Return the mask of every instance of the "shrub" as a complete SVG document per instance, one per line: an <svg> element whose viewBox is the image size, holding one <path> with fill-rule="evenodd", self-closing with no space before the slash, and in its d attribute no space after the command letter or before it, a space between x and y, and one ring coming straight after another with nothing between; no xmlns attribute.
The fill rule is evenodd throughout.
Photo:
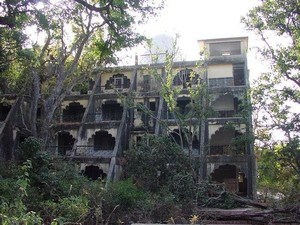
<svg viewBox="0 0 300 225"><path fill-rule="evenodd" d="M66 197L61 199L57 202L51 201L52 200L47 201L42 204L43 208L42 215L43 213L44 220L51 222L54 220L66 223L66 222L71 223L76 223L83 222L88 213L89 209L88 204L88 200L86 196L69 196L71 197Z"/></svg>
<svg viewBox="0 0 300 225"><path fill-rule="evenodd" d="M107 205L111 207L110 208L118 206L121 210L127 210L134 207L137 203L140 200L144 198L145 193L139 188L134 184L132 179L126 179L128 180L118 181L120 182L111 183L107 189L104 196L104 200Z"/></svg>
<svg viewBox="0 0 300 225"><path fill-rule="evenodd" d="M190 164L188 157L181 149L181 148L168 137L164 136L163 137L151 136L145 136L141 141L140 145L130 150L125 153L126 165L124 166L125 176L133 178L144 190L153 192L157 191L162 187L170 184L173 177L179 173L184 174L190 174L191 169Z"/></svg>
<svg viewBox="0 0 300 225"><path fill-rule="evenodd" d="M41 150L41 141L40 141L34 137L29 137L25 139L25 141L20 144L20 150L19 148L20 154L20 158L23 160L25 160L33 158L36 154L37 152Z"/></svg>

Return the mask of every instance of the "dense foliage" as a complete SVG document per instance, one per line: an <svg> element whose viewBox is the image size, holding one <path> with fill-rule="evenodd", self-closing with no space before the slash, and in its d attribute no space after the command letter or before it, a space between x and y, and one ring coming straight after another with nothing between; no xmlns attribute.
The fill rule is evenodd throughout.
<svg viewBox="0 0 300 225"><path fill-rule="evenodd" d="M41 151L41 143L33 137L28 138L22 143L19 154L23 160L16 162L8 162L1 164L0 172L2 177L0 179L0 224L43 224L65 224L72 223L93 224L116 223L123 222L127 223L134 222L163 222L169 220L187 224L189 218L198 207L213 207L230 208L239 206L231 195L227 193L222 186L205 181L198 183L193 173L188 156L168 137L160 137L146 136L139 146L127 152L124 168L124 179L118 182L110 183L105 187L104 182L100 180L92 181L83 176L74 163L68 162L58 158L53 158Z"/></svg>
<svg viewBox="0 0 300 225"><path fill-rule="evenodd" d="M251 10L243 21L249 29L255 32L265 45L259 50L269 68L269 72L261 75L254 85L252 93L254 108L254 121L256 136L258 141L256 145L259 163L259 184L261 189L266 195L268 191L272 190L269 194L276 198L285 197L295 202L299 202L300 192L300 118L299 110L300 105L300 70L299 66L300 54L300 3L296 0L263 0L260 5Z"/></svg>
<svg viewBox="0 0 300 225"><path fill-rule="evenodd" d="M77 84L86 82L93 77L94 70L116 62L115 53L125 48L130 48L146 39L135 31L134 25L145 22L150 16L154 16L163 5L163 1L131 1L101 0L97 1L89 0L57 1L17 0L15 1L5 1L0 4L1 13L0 18L0 78L1 82L0 93L26 94L31 96L30 115L26 131L35 137L39 137L47 144L49 136L49 127L55 118L55 111L65 97ZM41 118L37 120L37 113Z"/></svg>
<svg viewBox="0 0 300 225"><path fill-rule="evenodd" d="M177 175L182 177L191 175L191 170L187 156L176 143L173 142L170 137L161 137L145 136L136 148L126 152L125 158L128 163L126 163L125 168L126 176L132 177L134 180L146 189L150 191L155 191L159 190L162 186L174 184L173 181ZM189 187L186 187L187 192ZM149 179L150 176L153 179Z"/></svg>
<svg viewBox="0 0 300 225"><path fill-rule="evenodd" d="M91 201L95 193L88 193L96 191L92 186L96 185L80 174L73 164L49 157L46 153L40 152L41 146L40 142L33 138L28 138L22 145L20 151L23 160L19 162L7 162L2 164L1 171L2 177L0 180L1 207L0 212L0 218L1 224L12 224L13 220L17 224L22 224L22 222L29 224L41 224L43 220L46 225L56 221L59 224L70 222L74 223L84 221L93 208L97 206ZM102 183L98 182L97 189L101 191Z"/></svg>
<svg viewBox="0 0 300 225"><path fill-rule="evenodd" d="M187 153L183 151L180 146L167 136L156 137L150 135L143 138L136 147L126 152L125 159L124 172L125 176L131 179L138 187L147 192L144 196L143 206L141 209L146 210L153 209L147 214L156 222L165 221L172 218L177 221L186 222L188 217L193 214L197 207L211 207L230 208L242 206L234 200L234 197L229 194L222 185L216 184L203 180L199 183L199 178L195 172L199 166L197 160L191 161Z"/></svg>

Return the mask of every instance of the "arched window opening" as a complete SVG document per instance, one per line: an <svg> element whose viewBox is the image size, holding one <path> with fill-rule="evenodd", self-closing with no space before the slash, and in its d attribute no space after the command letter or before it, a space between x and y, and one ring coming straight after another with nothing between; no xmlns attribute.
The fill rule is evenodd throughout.
<svg viewBox="0 0 300 225"><path fill-rule="evenodd" d="M180 86L178 85L182 85L184 89L185 88L191 87L192 84L197 84L198 78L199 80L199 76L198 74L194 74L194 71L191 69L185 69L183 70L179 70L181 71L177 73L173 80L173 85Z"/></svg>
<svg viewBox="0 0 300 225"><path fill-rule="evenodd" d="M85 109L80 103L76 102L71 102L63 111L63 122L81 122L83 115L85 111Z"/></svg>
<svg viewBox="0 0 300 225"><path fill-rule="evenodd" d="M115 101L108 101L103 104L102 107L102 111L103 119L104 121L115 120L121 120L123 111L123 107L118 103Z"/></svg>
<svg viewBox="0 0 300 225"><path fill-rule="evenodd" d="M104 150L113 150L115 145L115 138L110 134L106 131L97 131L94 136L94 149L95 151Z"/></svg>
<svg viewBox="0 0 300 225"><path fill-rule="evenodd" d="M115 74L107 81L105 85L105 89L109 89L118 88L118 89L129 88L130 86L130 79L126 78L128 77L123 75L125 74Z"/></svg>
<svg viewBox="0 0 300 225"><path fill-rule="evenodd" d="M58 135L58 153L61 155L66 155L67 152L72 150L75 140L71 134L67 132L60 132Z"/></svg>
<svg viewBox="0 0 300 225"><path fill-rule="evenodd" d="M200 145L196 135L195 135L192 137L191 137L191 133L187 133L183 132L184 131L179 132L179 129L176 129L170 134L173 141L180 146L183 146L183 148L189 148L189 145L190 141L192 142L192 148L194 149L198 149ZM188 139L191 138L193 138L193 140L190 140Z"/></svg>
<svg viewBox="0 0 300 225"><path fill-rule="evenodd" d="M104 173L103 170L98 167L99 166L89 165L91 166L86 166L84 171L83 174L85 176L92 180L102 179L100 180L102 180L106 178L107 174Z"/></svg>
<svg viewBox="0 0 300 225"><path fill-rule="evenodd" d="M213 135L212 136L210 140L210 150L209 154L212 155L221 155L240 154L244 154L245 152L245 141L243 137L245 137L244 135L237 131L233 128L226 128L222 127Z"/></svg>
<svg viewBox="0 0 300 225"><path fill-rule="evenodd" d="M10 109L11 109L11 105L0 103L0 121L4 121L9 113Z"/></svg>
<svg viewBox="0 0 300 225"><path fill-rule="evenodd" d="M189 105L191 101L189 98L180 98L182 99L177 99L177 104L178 110L180 114L184 115L188 113L189 113L190 109L190 105Z"/></svg>
<svg viewBox="0 0 300 225"><path fill-rule="evenodd" d="M230 94L220 95L215 101L212 102L211 106L213 109L215 113L215 116L218 117L224 118L225 117L233 117L235 113L235 106L234 97Z"/></svg>
<svg viewBox="0 0 300 225"><path fill-rule="evenodd" d="M227 164L226 165L222 165L217 169L215 169L211 175L212 181L215 181L219 183L223 183L226 189L232 193L236 193L243 196L247 196L247 180L244 173L238 171L235 165L231 165Z"/></svg>
<svg viewBox="0 0 300 225"><path fill-rule="evenodd" d="M190 106L191 101L190 98L186 97L181 97L176 100L176 112L177 112L181 115L185 115L189 113L191 109ZM177 115L177 114L173 112L169 112L168 110L168 119L175 119L175 115Z"/></svg>
<svg viewBox="0 0 300 225"><path fill-rule="evenodd" d="M231 192L234 193L236 193L237 189L237 178L236 180L237 173L236 166L226 164L228 165L222 165L211 174L212 181L215 181L219 183L223 183L224 184L226 189Z"/></svg>

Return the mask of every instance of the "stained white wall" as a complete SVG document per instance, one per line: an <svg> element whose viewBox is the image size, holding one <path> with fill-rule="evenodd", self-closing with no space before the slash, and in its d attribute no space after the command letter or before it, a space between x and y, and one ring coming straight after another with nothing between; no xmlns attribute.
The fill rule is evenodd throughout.
<svg viewBox="0 0 300 225"><path fill-rule="evenodd" d="M208 66L207 72L208 74L208 78L218 78L233 77L233 68L232 64L224 64L220 65L212 65Z"/></svg>
<svg viewBox="0 0 300 225"><path fill-rule="evenodd" d="M230 110L234 110L234 103L233 96L229 95L223 95L219 97L213 102L212 102L211 106L215 111Z"/></svg>

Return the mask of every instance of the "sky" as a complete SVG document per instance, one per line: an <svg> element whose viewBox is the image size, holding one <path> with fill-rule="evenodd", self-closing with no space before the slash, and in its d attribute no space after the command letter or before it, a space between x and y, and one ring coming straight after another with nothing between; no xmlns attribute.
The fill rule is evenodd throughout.
<svg viewBox="0 0 300 225"><path fill-rule="evenodd" d="M236 37L245 36L249 36L249 43L248 66L250 71L254 70L255 74L259 73L255 67L252 67L257 64L257 58L254 50L250 50L257 44L257 39L254 34L249 32L245 29L245 25L241 23L241 17L246 15L250 9L259 4L259 0L165 0L165 6L158 17L150 19L147 24L139 27L138 31L142 33L147 37L156 39L158 37L160 45L165 45L167 41L166 36L174 38L177 33L179 35L178 46L181 50L182 56L182 60L195 60L199 59L199 49L197 44L197 40L215 38ZM138 55L142 55L146 51L143 49L134 49ZM166 39L165 41L160 39Z"/></svg>

